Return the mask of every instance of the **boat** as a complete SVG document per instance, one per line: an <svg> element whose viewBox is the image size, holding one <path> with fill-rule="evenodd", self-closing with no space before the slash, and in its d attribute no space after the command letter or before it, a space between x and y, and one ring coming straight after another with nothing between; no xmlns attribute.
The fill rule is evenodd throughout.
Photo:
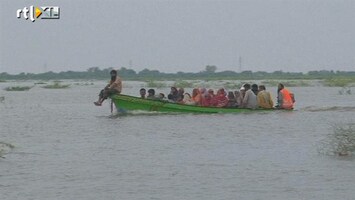
<svg viewBox="0 0 355 200"><path fill-rule="evenodd" d="M161 100L157 100L143 99L139 97L130 96L121 94L117 94L110 97L112 101L116 107L118 112L141 111L147 111L171 113L173 112L178 113L244 113L260 111L269 111L273 109L258 109L236 108L227 108L207 107L203 107L199 106L174 103L167 101Z"/></svg>

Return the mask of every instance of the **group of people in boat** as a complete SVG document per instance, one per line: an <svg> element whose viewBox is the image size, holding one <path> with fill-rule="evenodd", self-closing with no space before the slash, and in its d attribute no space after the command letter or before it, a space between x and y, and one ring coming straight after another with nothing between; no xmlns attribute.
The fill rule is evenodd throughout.
<svg viewBox="0 0 355 200"><path fill-rule="evenodd" d="M170 93L166 96L162 93L156 94L155 89L149 89L147 92L145 88L140 89L140 95L142 99L160 100L164 100L175 103L208 107L233 108L244 108L255 109L259 108L268 109L276 108L283 109L292 109L295 102L293 93L286 89L282 83L278 83L277 102L275 108L270 92L266 91L266 87L263 85L251 84L245 83L239 90L233 91L227 91L223 88L218 89L216 93L213 89L199 88L195 88L192 90L192 94L185 92L183 88L171 87ZM111 95L120 94L122 90L122 80L117 74L117 70L111 70L110 75L111 75L111 79L104 89L100 91L99 100L93 103L97 106L101 106L104 100L108 98Z"/></svg>
<svg viewBox="0 0 355 200"><path fill-rule="evenodd" d="M213 89L199 88L195 88L192 90L192 94L185 92L184 88L180 88L172 87L170 93L166 96L162 93L156 94L155 90L153 89L146 90L145 88L141 88L139 92L142 99L160 100L170 101L169 102L189 105L193 105L207 107L234 108L244 108L255 109L259 108L268 109L274 109L274 104L270 92L266 91L266 87L263 85L251 84L245 83L239 90L233 91L227 91L223 88L218 89L216 93ZM278 95L276 108L285 109L293 109L293 105L295 101L293 94L286 89L281 82L278 86Z"/></svg>

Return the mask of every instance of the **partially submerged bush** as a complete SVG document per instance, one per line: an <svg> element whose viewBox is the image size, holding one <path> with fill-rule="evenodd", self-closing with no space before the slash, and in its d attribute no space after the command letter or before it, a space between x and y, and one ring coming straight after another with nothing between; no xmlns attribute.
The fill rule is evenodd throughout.
<svg viewBox="0 0 355 200"><path fill-rule="evenodd" d="M349 124L351 125L341 126L337 125L333 127L333 133L329 134L327 139L322 142L323 145L322 148L325 154L330 155L349 156L355 153L355 125L353 124Z"/></svg>
<svg viewBox="0 0 355 200"><path fill-rule="evenodd" d="M68 84L60 84L59 82L55 82L52 84L43 86L43 88L50 89L61 89L68 88L71 86Z"/></svg>
<svg viewBox="0 0 355 200"><path fill-rule="evenodd" d="M39 82L33 83L36 85L48 84L46 83L41 81Z"/></svg>
<svg viewBox="0 0 355 200"><path fill-rule="evenodd" d="M308 81L302 80L292 80L288 81L284 80L264 80L263 82L262 80L260 84L268 86L275 86L275 87L280 83L287 87L307 87L311 85Z"/></svg>
<svg viewBox="0 0 355 200"><path fill-rule="evenodd" d="M180 88L192 88L194 87L194 83L193 82L189 82L184 80L179 80L181 81L176 81L174 84L175 87Z"/></svg>
<svg viewBox="0 0 355 200"><path fill-rule="evenodd" d="M162 82L158 82L151 80L149 82L148 80L146 87L151 88L162 88L166 87L166 84Z"/></svg>
<svg viewBox="0 0 355 200"><path fill-rule="evenodd" d="M27 91L31 89L33 87L27 86L9 86L11 87L7 87L3 90L10 91Z"/></svg>
<svg viewBox="0 0 355 200"><path fill-rule="evenodd" d="M353 84L355 84L355 78L333 78L331 79L327 79L323 81L323 85L325 86L332 87L344 87L349 86Z"/></svg>
<svg viewBox="0 0 355 200"><path fill-rule="evenodd" d="M239 90L239 88L240 88L242 84L238 83L227 82L223 84L223 88L227 89L228 90Z"/></svg>

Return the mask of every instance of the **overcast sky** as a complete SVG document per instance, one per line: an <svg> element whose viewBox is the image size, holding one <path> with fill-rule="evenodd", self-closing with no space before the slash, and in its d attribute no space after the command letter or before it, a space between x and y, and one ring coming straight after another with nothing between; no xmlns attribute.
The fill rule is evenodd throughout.
<svg viewBox="0 0 355 200"><path fill-rule="evenodd" d="M164 72L195 72L202 71L206 65L217 65L218 71L227 70L239 71L239 56L242 60L242 70L263 71L273 71L277 70L303 72L314 70L334 70L355 71L355 0L268 0L202 1L180 0L172 1L142 0L136 1L96 0L26 1L0 0L0 72L16 73L25 72L37 73L48 71L83 71L90 67L98 66L102 68L119 68L123 66L139 71L145 68L158 70ZM34 22L16 17L16 9L32 6L60 6L60 20L38 19Z"/></svg>

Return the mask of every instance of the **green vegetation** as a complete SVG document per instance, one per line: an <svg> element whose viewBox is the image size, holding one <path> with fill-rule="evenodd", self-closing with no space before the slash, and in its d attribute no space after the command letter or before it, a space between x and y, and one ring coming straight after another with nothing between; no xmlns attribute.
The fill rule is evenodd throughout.
<svg viewBox="0 0 355 200"><path fill-rule="evenodd" d="M355 127L354 125L350 125L346 127L335 127L334 130L334 134L332 135L332 139L334 143L334 153L342 156L346 155L350 155L355 152Z"/></svg>
<svg viewBox="0 0 355 200"><path fill-rule="evenodd" d="M329 80L339 79L346 79L355 80L355 71L346 72L342 71L328 71L324 70L318 71L311 71L306 73L296 72L287 72L279 71L269 72L259 71L255 72L249 71L238 72L232 71L225 71L217 72L217 66L207 65L204 70L195 73L189 72L166 73L156 70L144 69L141 71L137 72L133 70L122 67L118 70L119 75L125 80L139 80L141 81L152 80L156 81L161 80L203 80L207 81L212 80L237 80L241 81L246 80L266 80L270 81L285 80L289 81L292 80L298 81L303 80L328 80L326 83L330 85L332 84ZM113 68L100 69L99 67L92 67L85 71L79 72L69 71L56 73L52 72L48 72L39 74L27 73L21 73L16 75L12 75L5 73L0 73L0 80L57 80L64 79L107 80L109 77L109 73ZM301 85L306 86L308 82L298 82L289 84Z"/></svg>
<svg viewBox="0 0 355 200"><path fill-rule="evenodd" d="M90 83L86 82L84 83L74 83L74 85L83 86L95 85L94 84L93 82Z"/></svg>
<svg viewBox="0 0 355 200"><path fill-rule="evenodd" d="M232 90L230 89L235 90L236 90L240 88L242 85L241 83L240 83L227 82L223 84L223 86L225 89Z"/></svg>
<svg viewBox="0 0 355 200"><path fill-rule="evenodd" d="M276 87L280 82L284 84L287 87L307 87L311 85L308 81L302 80L264 80L266 81L261 81L261 83L260 84L268 86L271 86Z"/></svg>
<svg viewBox="0 0 355 200"><path fill-rule="evenodd" d="M55 82L52 84L43 86L43 88L50 89L61 89L68 88L71 86L68 84L60 84L59 82Z"/></svg>
<svg viewBox="0 0 355 200"><path fill-rule="evenodd" d="M151 88L163 88L168 86L164 83L151 80L149 80L148 82L147 80L147 84L146 87Z"/></svg>
<svg viewBox="0 0 355 200"><path fill-rule="evenodd" d="M187 81L183 80L179 80L177 81L176 81L173 85L178 88L193 88L195 84L192 82Z"/></svg>
<svg viewBox="0 0 355 200"><path fill-rule="evenodd" d="M0 79L0 84L2 82L6 82L6 80L4 80Z"/></svg>
<svg viewBox="0 0 355 200"><path fill-rule="evenodd" d="M27 91L31 89L33 87L27 86L10 86L12 87L7 87L3 90L10 91Z"/></svg>
<svg viewBox="0 0 355 200"><path fill-rule="evenodd" d="M35 85L48 84L45 82L39 81L41 82L36 82Z"/></svg>
<svg viewBox="0 0 355 200"><path fill-rule="evenodd" d="M343 87L350 86L354 84L355 84L355 77L350 77L346 78L340 77L338 78L333 78L324 80L323 83L325 86L332 87Z"/></svg>
<svg viewBox="0 0 355 200"><path fill-rule="evenodd" d="M11 144L0 141L0 158L4 158L4 154L5 155L10 152L14 147L15 149L15 146Z"/></svg>

